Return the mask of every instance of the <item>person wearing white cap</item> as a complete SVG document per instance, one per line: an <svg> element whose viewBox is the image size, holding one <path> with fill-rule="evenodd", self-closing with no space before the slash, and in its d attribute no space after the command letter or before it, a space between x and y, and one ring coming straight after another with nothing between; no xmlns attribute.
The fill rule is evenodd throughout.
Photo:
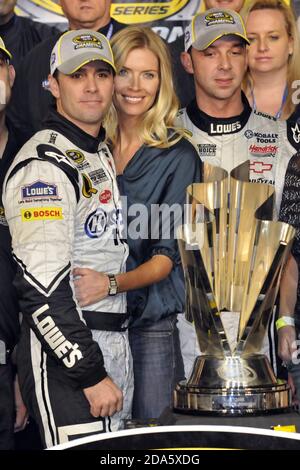
<svg viewBox="0 0 300 470"><path fill-rule="evenodd" d="M31 50L18 65L18 73L13 92L11 104L9 108L9 116L16 126L22 133L27 140L37 131L41 129L43 121L48 113L48 109L53 103L53 98L48 89L49 60L52 49L62 33L60 32L43 41ZM59 3L63 13L68 21L68 26L69 30L74 30L87 29L99 32L104 35L110 40L115 33L126 26L110 17L110 12L111 0L60 0Z"/></svg>
<svg viewBox="0 0 300 470"><path fill-rule="evenodd" d="M196 98L184 109L179 112L178 123L190 131L192 140L202 160L216 166L220 166L229 172L244 161L250 158L250 169L249 180L258 182L274 184L276 189L276 204L279 209L285 173L290 158L297 151L297 142L293 140L292 133L286 122L279 122L274 118L253 110L241 90L241 86L246 67L246 48L249 43L247 38L243 21L239 14L231 10L224 10L215 8L195 16L187 28L185 35L185 50L181 56L186 71L194 76ZM191 349L196 348L195 355L192 352L187 370L190 366L198 352L196 347L191 341L185 342L186 335L182 334L184 350L186 342L187 354L183 351L183 355L186 359ZM230 320L229 328L235 337L233 325ZM185 326L179 325L181 334ZM266 343L266 350L270 347Z"/></svg>
<svg viewBox="0 0 300 470"><path fill-rule="evenodd" d="M5 179L3 198L7 219L12 236L14 255L18 265L17 285L21 308L24 318L18 352L18 358L21 390L28 409L38 424L44 445L48 447L79 437L120 429L125 418L130 418L133 384L131 357L127 335L126 295L117 292L114 274L124 270L128 249L122 238L122 227L120 198L115 178L113 159L104 141L105 133L101 123L111 104L115 66L109 42L102 34L88 30L66 32L58 41L51 54L49 83L51 91L56 100L56 109L50 111L44 129L35 134L18 153ZM72 269L82 265L108 273L108 297L95 303L82 311L75 299Z"/></svg>

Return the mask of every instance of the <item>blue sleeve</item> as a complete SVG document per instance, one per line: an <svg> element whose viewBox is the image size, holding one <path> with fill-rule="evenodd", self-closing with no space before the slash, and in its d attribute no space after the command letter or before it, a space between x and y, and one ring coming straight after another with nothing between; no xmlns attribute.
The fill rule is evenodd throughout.
<svg viewBox="0 0 300 470"><path fill-rule="evenodd" d="M180 258L177 241L177 228L184 223L184 208L186 200L186 190L189 185L196 182L200 182L201 178L201 161L198 154L192 145L186 139L182 139L180 142L169 149L171 158L170 171L166 180L163 198L160 203L151 214L151 234L150 257L161 254L169 257L175 265L180 263Z"/></svg>

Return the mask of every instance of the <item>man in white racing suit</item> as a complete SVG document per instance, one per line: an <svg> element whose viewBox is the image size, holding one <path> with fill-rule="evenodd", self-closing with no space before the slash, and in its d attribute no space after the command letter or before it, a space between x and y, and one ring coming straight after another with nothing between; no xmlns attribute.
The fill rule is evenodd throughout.
<svg viewBox="0 0 300 470"><path fill-rule="evenodd" d="M192 20L185 34L185 50L181 55L182 63L186 71L194 76L196 99L178 113L178 123L189 131L191 140L197 149L202 161L224 168L229 172L244 161L250 159L250 181L273 184L276 189L276 206L279 210L286 169L289 161L299 146L294 138L294 134L285 121L278 121L274 118L252 110L240 88L247 65L246 58L246 46L249 44L242 19L239 14L233 11L214 8L197 15ZM190 338L195 335L193 328L184 318L180 318L179 322L186 375L188 375L195 358L199 353L197 342ZM264 351L270 358L275 357L275 346L266 338ZM227 329L234 335L235 326L230 320ZM273 361L275 371L277 367Z"/></svg>
<svg viewBox="0 0 300 470"><path fill-rule="evenodd" d="M82 436L121 429L123 418L130 418L133 387L132 363L127 334L126 294L118 294L114 275L124 270L128 249L122 238L122 225L120 199L116 182L113 159L104 141L105 134L101 122L111 103L113 88L114 62L109 42L101 33L85 30L66 32L56 44L51 55L51 74L49 78L52 93L56 100L56 109L51 110L43 129L32 137L18 153L5 179L3 199L12 239L14 257L18 264L18 273L15 281L20 299L20 306L24 317L18 357L21 390L28 409L37 422L46 448ZM82 311L75 298L72 272L74 268L83 266L107 273L107 287L108 297Z"/></svg>

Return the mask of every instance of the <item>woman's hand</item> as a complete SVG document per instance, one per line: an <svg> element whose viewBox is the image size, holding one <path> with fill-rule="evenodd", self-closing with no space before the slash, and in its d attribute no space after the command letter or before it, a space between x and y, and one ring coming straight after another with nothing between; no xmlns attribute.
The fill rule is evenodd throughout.
<svg viewBox="0 0 300 470"><path fill-rule="evenodd" d="M109 284L109 280L107 274L103 273L87 268L74 268L73 272L74 280L75 294L81 308L95 303L100 300L104 299L108 294Z"/></svg>

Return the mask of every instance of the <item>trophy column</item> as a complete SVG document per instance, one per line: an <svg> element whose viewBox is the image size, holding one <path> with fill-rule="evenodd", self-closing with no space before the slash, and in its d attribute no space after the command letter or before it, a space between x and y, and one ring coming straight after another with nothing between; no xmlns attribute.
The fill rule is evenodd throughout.
<svg viewBox="0 0 300 470"><path fill-rule="evenodd" d="M178 240L186 284L186 317L194 323L201 353L195 361L191 375L188 379L177 384L174 394L174 407L177 411L237 415L282 411L289 408L291 403L291 393L287 383L277 381L268 359L260 353L279 287L281 273L291 247L295 231L292 227L284 223L272 220L274 199L274 186L249 182L249 162L245 162L231 172L230 180L225 170L204 164L204 182L188 187L189 222L179 228Z"/></svg>

